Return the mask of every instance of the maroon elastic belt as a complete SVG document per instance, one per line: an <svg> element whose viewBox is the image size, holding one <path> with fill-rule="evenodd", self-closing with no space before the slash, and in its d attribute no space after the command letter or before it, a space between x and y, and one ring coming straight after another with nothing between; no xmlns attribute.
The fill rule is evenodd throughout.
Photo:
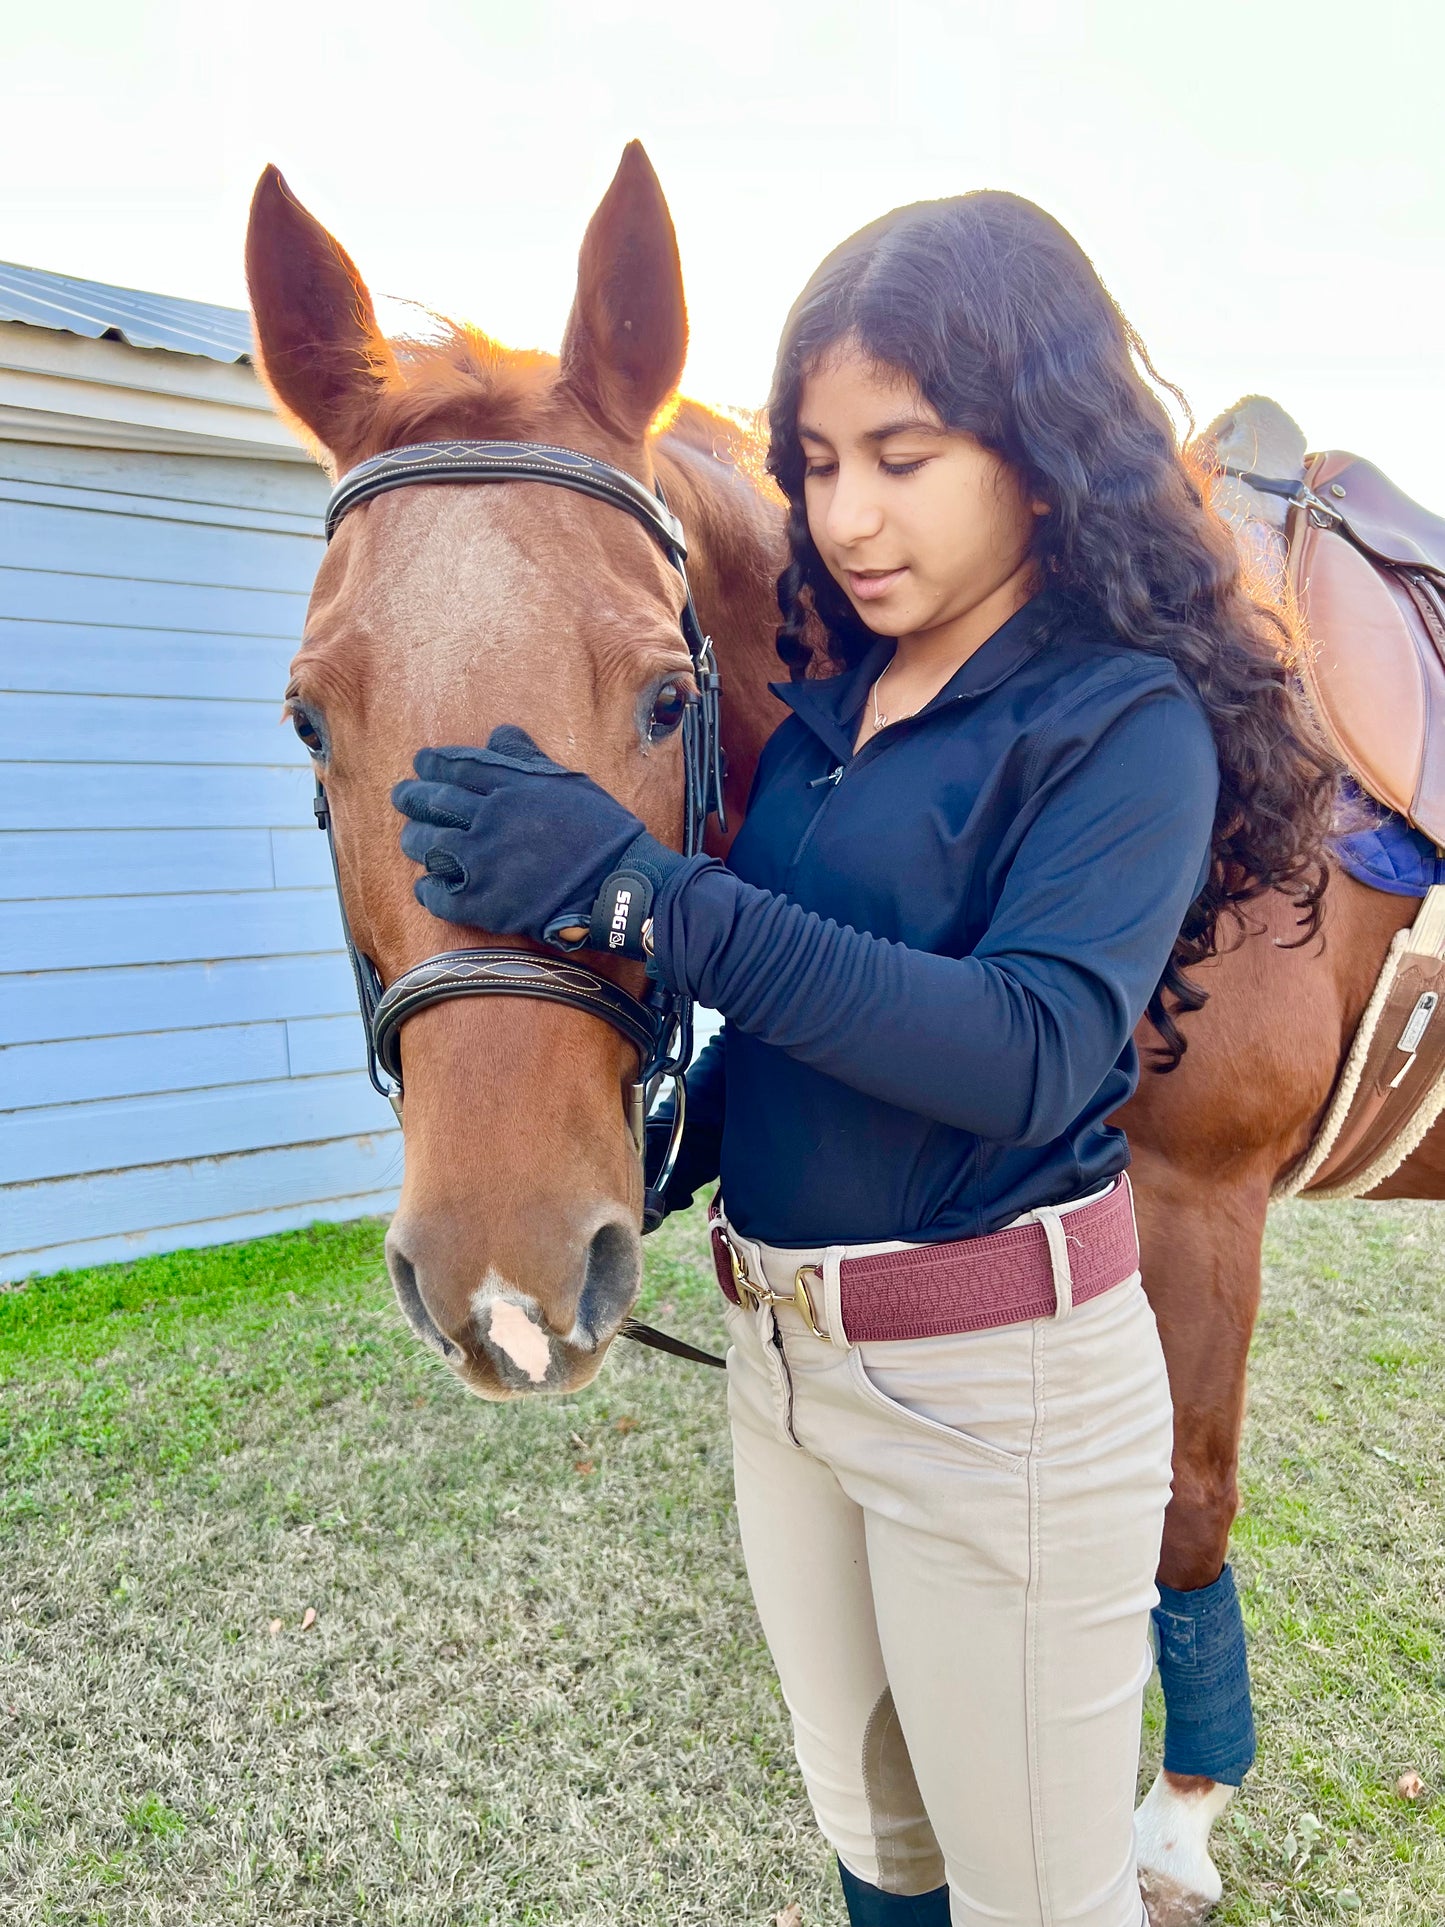
<svg viewBox="0 0 1445 1927"><path fill-rule="evenodd" d="M920 1339L992 1328L1054 1315L1059 1303L1059 1278L1045 1225L1036 1220L981 1236L840 1260L838 1274L845 1343ZM1054 1220L1063 1236L1073 1305L1084 1303L1124 1281L1139 1269L1139 1248L1129 1183L1123 1176L1107 1194ZM764 1279L749 1276L745 1253L730 1240L714 1209L709 1213L714 1262L723 1294L737 1305L792 1304L815 1332L824 1315L822 1266L813 1261L798 1267L792 1294L775 1293Z"/></svg>

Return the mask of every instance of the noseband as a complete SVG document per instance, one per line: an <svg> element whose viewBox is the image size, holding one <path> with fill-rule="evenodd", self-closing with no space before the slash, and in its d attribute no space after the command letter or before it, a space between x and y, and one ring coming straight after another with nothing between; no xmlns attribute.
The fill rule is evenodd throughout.
<svg viewBox="0 0 1445 1927"><path fill-rule="evenodd" d="M656 1182L645 1189L644 1228L659 1223L685 1120L684 1071L692 1052L693 1000L653 980L643 1000L571 959L513 947L461 949L435 955L408 969L385 988L374 963L355 944L342 896L331 817L319 776L314 807L319 828L325 830L365 1032L370 1081L402 1117L401 1028L418 1010L451 998L491 995L522 996L560 1003L607 1022L638 1050L639 1071L627 1094L628 1119L639 1154L643 1155L645 1117L664 1077L674 1082L674 1118L667 1153ZM324 523L328 543L347 512L382 493L416 484L530 482L562 487L610 504L633 516L653 536L681 577L685 597L680 623L698 689L687 701L681 726L685 777L683 855L699 853L709 813L725 828L719 708L720 686L711 641L702 631L688 582L684 530L661 495L619 468L578 451L537 443L457 441L412 445L365 461L341 478L330 498ZM669 1339L665 1348L714 1362L709 1356Z"/></svg>

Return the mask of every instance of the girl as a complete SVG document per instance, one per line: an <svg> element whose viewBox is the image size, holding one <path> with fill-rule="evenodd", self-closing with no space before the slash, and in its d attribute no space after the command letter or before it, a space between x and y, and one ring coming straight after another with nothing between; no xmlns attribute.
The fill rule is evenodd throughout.
<svg viewBox="0 0 1445 1927"><path fill-rule="evenodd" d="M520 731L399 787L406 853L431 865L417 892L437 915L538 939L580 918L620 869L654 892L641 940L661 977L723 1013L726 1028L689 1074L688 1128L669 1203L722 1173L714 1230L730 1334L729 1399L743 1552L818 1823L838 1855L850 1920L885 1927L1140 1927L1131 1823L1154 1577L1170 1480L1171 1403L1157 1331L1141 1282L1118 1112L1140 1075L1132 1033L1147 1010L1169 1068L1186 1047L1175 1018L1204 1001L1185 971L1213 954L1224 913L1267 889L1291 893L1308 936L1318 923L1330 774L1303 736L1281 656L1281 626L1245 594L1233 549L1180 456L1145 353L1073 239L1030 202L992 191L894 211L826 259L789 315L770 401L771 468L789 504L790 561L778 584L789 716L768 744L729 864L677 857L585 777L563 783ZM581 901L561 903L540 851L596 852ZM526 817L527 838L505 836L475 792Z"/></svg>

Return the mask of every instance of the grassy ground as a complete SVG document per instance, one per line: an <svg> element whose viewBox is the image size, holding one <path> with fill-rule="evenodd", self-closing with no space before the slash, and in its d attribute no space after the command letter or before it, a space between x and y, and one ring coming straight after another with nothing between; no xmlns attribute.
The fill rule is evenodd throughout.
<svg viewBox="0 0 1445 1927"><path fill-rule="evenodd" d="M843 1916L826 1855L812 1832L734 1542L719 1378L620 1345L596 1388L565 1402L494 1408L472 1400L408 1337L381 1272L379 1227L363 1223L42 1281L0 1302L0 1920L74 1925L368 1922L368 1927L761 1927L794 1901L806 1927L837 1927ZM1274 1218L1248 1437L1247 1500L1235 1553L1249 1613L1263 1750L1256 1776L1218 1833L1228 1921L1445 1921L1445 1216L1426 1207L1294 1206ZM648 1304L674 1328L707 1343L719 1337L695 1218L651 1240ZM1157 1706L1150 1709L1145 1772L1157 1755ZM1414 1801L1395 1791L1406 1770L1425 1782Z"/></svg>

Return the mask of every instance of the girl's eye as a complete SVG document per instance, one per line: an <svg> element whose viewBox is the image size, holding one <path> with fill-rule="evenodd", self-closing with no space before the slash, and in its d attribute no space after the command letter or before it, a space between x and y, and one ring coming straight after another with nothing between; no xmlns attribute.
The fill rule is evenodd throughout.
<svg viewBox="0 0 1445 1927"><path fill-rule="evenodd" d="M905 476L915 473L925 465L926 458L919 458L909 462L899 463L882 462L882 466L885 472L891 476Z"/></svg>
<svg viewBox="0 0 1445 1927"><path fill-rule="evenodd" d="M804 473L804 480L811 479L824 478L836 473L836 464L816 463L806 466Z"/></svg>
<svg viewBox="0 0 1445 1927"><path fill-rule="evenodd" d="M323 754L324 744L323 739L313 720L306 710L293 702L290 706L290 716L297 736L310 754L318 757Z"/></svg>
<svg viewBox="0 0 1445 1927"><path fill-rule="evenodd" d="M656 694L649 717L648 728L648 741L656 741L673 733L681 723L687 707L687 695L681 685L670 680L663 684Z"/></svg>

